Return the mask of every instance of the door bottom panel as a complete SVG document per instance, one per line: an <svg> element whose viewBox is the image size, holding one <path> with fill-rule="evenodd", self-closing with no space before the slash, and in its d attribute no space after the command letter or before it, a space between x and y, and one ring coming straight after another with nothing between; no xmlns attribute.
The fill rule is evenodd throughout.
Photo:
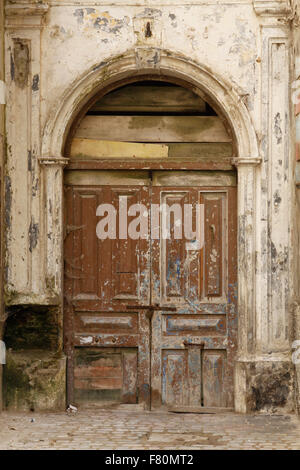
<svg viewBox="0 0 300 470"><path fill-rule="evenodd" d="M75 393L74 395L76 403L83 403L90 402L101 403L108 402L132 404L137 403L137 348L75 348L74 384Z"/></svg>

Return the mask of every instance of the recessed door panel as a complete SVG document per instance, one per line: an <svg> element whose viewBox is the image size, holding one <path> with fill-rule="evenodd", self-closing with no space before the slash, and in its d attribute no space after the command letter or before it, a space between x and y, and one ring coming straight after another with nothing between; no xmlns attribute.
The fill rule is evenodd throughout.
<svg viewBox="0 0 300 470"><path fill-rule="evenodd" d="M152 296L153 302L162 306L161 312L155 312L152 321L152 408L167 407L233 407L233 365L236 348L236 189L234 180L223 178L224 186L196 186L192 184L184 186L184 172L179 172L176 176L168 171L156 178L157 184L152 186L152 202L157 203L167 200L178 203L178 208L188 203L195 209L197 203L201 206L201 223L204 236L203 245L192 244L183 236L180 240L174 237L178 215L174 213L169 222L171 238L165 240L162 231L160 238L152 241ZM177 307L176 313L164 312L163 306L173 305ZM192 230L196 233L197 218L192 214L193 224ZM170 186L168 186L168 174L170 174ZM193 173L193 182L198 179ZM176 187L172 185L176 179Z"/></svg>
<svg viewBox="0 0 300 470"><path fill-rule="evenodd" d="M66 203L65 218L65 347L68 358L68 380L69 400L86 401L113 401L123 403L143 403L145 407L233 407L233 366L236 348L237 313L236 308L236 181L232 173L218 176L214 186L214 173L188 172L107 172L67 172L65 188ZM115 227L110 227L116 236L99 239L96 229L97 225L107 213L97 214L97 208L102 204L112 205L116 210ZM130 237L129 228L136 217L127 209L142 203L148 236ZM127 213L125 228L119 220L122 211ZM152 305L162 309L155 311L152 318L147 308ZM176 311L167 311L169 306L176 307ZM197 219L197 205L201 210Z"/></svg>
<svg viewBox="0 0 300 470"><path fill-rule="evenodd" d="M118 401L124 403L143 403L149 407L150 395L150 381L149 324L142 310L128 311L127 306L133 303L150 304L150 237L134 239L126 235L133 216L125 217L125 226L119 224L119 213L136 204L142 204L148 212L150 203L148 171L131 174L124 172L88 172L84 174L67 174L65 189L66 202L65 275L65 347L68 359L68 393L69 401L111 401ZM108 215L110 209L115 217L104 229L110 232L110 236L105 237L97 229L99 221ZM102 205L102 212L97 210Z"/></svg>

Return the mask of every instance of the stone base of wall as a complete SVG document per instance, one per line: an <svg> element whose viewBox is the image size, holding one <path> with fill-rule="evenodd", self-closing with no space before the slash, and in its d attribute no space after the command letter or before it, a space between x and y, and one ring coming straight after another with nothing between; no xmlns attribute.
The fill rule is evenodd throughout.
<svg viewBox="0 0 300 470"><path fill-rule="evenodd" d="M295 372L294 365L289 361L269 361L247 362L237 361L235 371L235 408L237 412L247 413L252 412L285 413L290 413L294 412L296 408L295 397Z"/></svg>
<svg viewBox="0 0 300 470"><path fill-rule="evenodd" d="M65 409L66 403L66 357L61 353L55 353L41 350L21 351L22 350L15 351L9 350L7 353L7 362L3 369L4 393L4 405L5 409L22 411L61 410Z"/></svg>

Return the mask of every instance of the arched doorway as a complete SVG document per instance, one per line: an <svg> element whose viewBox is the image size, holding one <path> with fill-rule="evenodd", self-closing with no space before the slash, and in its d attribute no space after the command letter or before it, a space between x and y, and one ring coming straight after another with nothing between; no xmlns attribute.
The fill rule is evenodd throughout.
<svg viewBox="0 0 300 470"><path fill-rule="evenodd" d="M57 296L62 297L63 252L62 247L63 230L61 226L63 202L62 196L63 176L63 167L68 163L66 145L72 124L93 104L95 95L104 94L127 82L134 81L146 74L154 79L158 77L164 80L179 80L178 85L189 87L206 101L213 102L213 108L224 116L232 129L233 138L236 143L236 157L232 160L238 171L238 204L237 208L238 220L238 292L237 296L238 310L238 351L235 363L235 389L234 398L236 410L244 413L247 409L247 375L245 368L252 357L252 333L257 321L254 293L259 281L256 275L255 256L257 219L256 215L256 185L257 173L256 168L261 162L255 129L249 112L238 89L234 85L205 67L181 55L161 49L158 63L153 66L141 66L137 60L135 50L131 50L119 57L114 57L104 62L94 65L67 89L63 91L59 101L52 108L44 127L42 141L40 163L42 167L45 192L45 227L49 235L44 246L45 254L45 275L51 282L51 293L55 292ZM57 269L58 264L62 270Z"/></svg>
<svg viewBox="0 0 300 470"><path fill-rule="evenodd" d="M236 201L237 179L232 163L236 148L227 121L209 99L205 100L179 79L141 75L116 84L104 93L91 99L74 122L65 147L65 154L70 160L65 172L65 346L68 359L68 401L86 403L139 403L153 409L162 406L174 408L230 408L234 407L233 370L237 346L237 290ZM121 235L120 211L126 199L126 215L132 204L142 204L147 213L147 237L131 238L128 233L136 212L127 217L126 236ZM189 205L192 213L198 203L201 208L204 244L195 248L183 235L184 210ZM107 205L102 212L98 209L102 204L111 205L117 210L117 217L111 226L114 236L100 239L96 230L101 216L107 215ZM158 217L158 226L152 223L155 209L163 204L174 209L169 220L169 237L162 237L162 216ZM175 231L181 216L181 234ZM193 215L192 226L198 223Z"/></svg>

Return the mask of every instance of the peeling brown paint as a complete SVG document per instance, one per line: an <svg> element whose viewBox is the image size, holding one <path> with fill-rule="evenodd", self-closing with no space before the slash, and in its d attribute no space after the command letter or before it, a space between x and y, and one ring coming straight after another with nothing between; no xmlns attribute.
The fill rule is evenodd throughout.
<svg viewBox="0 0 300 470"><path fill-rule="evenodd" d="M23 88L27 85L29 73L29 63L30 59L29 48L27 44L19 39L14 40L14 54L13 58L14 68L14 76L15 82L18 87Z"/></svg>

